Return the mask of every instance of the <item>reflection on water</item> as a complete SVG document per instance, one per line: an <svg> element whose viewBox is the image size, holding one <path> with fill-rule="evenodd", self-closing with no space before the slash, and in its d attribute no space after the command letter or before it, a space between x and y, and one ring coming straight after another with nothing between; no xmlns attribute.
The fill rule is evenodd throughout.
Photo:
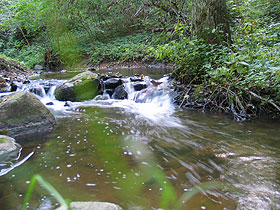
<svg viewBox="0 0 280 210"><path fill-rule="evenodd" d="M44 139L38 139L25 144L23 150L23 158L35 149L35 154L25 163L4 176L0 177L0 203L1 209L20 209L23 202L27 187L33 174L37 173L41 175L49 182L66 198L76 201L107 201L119 204L125 209L175 209L176 203L184 193L192 192L199 184L218 181L225 184L231 184L236 188L213 189L204 191L195 195L185 202L182 209L215 209L280 209L280 157L279 122L265 121L238 123L222 115L178 110L173 107L161 110L146 104L138 104L132 101L110 101L104 102L93 101L77 106L75 114L69 113L58 118L58 126L54 133ZM59 204L41 188L37 186L31 201L32 209L53 209Z"/></svg>

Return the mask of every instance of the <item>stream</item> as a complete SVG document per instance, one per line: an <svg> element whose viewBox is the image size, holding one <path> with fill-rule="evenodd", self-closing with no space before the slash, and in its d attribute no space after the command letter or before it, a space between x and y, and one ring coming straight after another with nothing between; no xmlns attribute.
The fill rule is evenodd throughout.
<svg viewBox="0 0 280 210"><path fill-rule="evenodd" d="M37 79L21 88L34 91L40 99L56 116L58 123L57 127L52 135L19 141L23 146L21 159L34 152L28 160L5 175L0 177L0 210L21 209L30 179L35 174L39 174L59 191L64 198L74 201L103 201L116 203L128 210L160 210L162 206L170 206L163 209L175 209L176 205L182 205L181 209L198 210L204 209L213 210L259 210L280 209L280 148L279 121L271 119L260 119L248 122L238 122L223 114L178 109L172 102L172 93L168 84L168 78L163 76L167 71L151 70L119 70L123 75L130 76L144 73L148 88L139 92L134 91L128 77L125 86L128 96L128 100L115 100L103 97L107 100L94 100L83 102L72 102L65 106L65 102L57 101L54 96L55 88L68 78L80 72L70 72L66 74L49 73L42 76L43 79ZM43 210L54 209L59 206L56 200L41 187L37 184L31 198L29 209L36 209ZM150 84L150 78L156 79L159 85L155 87ZM49 88L46 92L42 84L48 84ZM193 193L188 199L180 199ZM208 187L204 187L203 183L209 183Z"/></svg>

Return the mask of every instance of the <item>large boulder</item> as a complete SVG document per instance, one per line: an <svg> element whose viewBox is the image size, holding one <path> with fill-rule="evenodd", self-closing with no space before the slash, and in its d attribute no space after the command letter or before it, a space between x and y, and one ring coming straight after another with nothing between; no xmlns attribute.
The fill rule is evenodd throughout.
<svg viewBox="0 0 280 210"><path fill-rule="evenodd" d="M9 161L13 160L17 158L19 153L21 149L21 146L14 141L16 140L12 138L4 135L0 135L0 163L3 162Z"/></svg>
<svg viewBox="0 0 280 210"><path fill-rule="evenodd" d="M22 137L39 134L46 134L52 132L55 127L56 123L55 117L53 115L40 101L35 95L29 92L25 91L21 91L6 97L0 104L0 130L7 130L9 136L14 137Z"/></svg>
<svg viewBox="0 0 280 210"><path fill-rule="evenodd" d="M57 88L55 92L55 96L57 100L64 101L79 101L90 100L92 99L99 94L100 86L100 82L98 78L98 75L92 72L88 71L82 73L77 75Z"/></svg>
<svg viewBox="0 0 280 210"><path fill-rule="evenodd" d="M72 210L124 210L120 206L112 203L104 202L72 202L71 205L70 204ZM61 207L60 207L55 210L66 210L65 208Z"/></svg>

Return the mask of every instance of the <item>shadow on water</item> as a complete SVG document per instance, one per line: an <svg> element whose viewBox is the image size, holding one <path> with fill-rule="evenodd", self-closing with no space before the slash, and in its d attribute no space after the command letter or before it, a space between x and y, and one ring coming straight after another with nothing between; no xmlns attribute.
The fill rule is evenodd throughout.
<svg viewBox="0 0 280 210"><path fill-rule="evenodd" d="M22 206L27 187L32 175L40 174L60 192L64 198L68 198L74 201L107 201L119 204L125 209L175 209L181 196L185 193L195 191L194 187L204 183L213 182L220 182L225 184L224 188L205 190L193 196L183 205L182 209L230 209L279 209L280 197L280 155L279 122L267 121L261 121L238 123L222 115L214 113L204 113L192 111L172 109L157 109L152 106L147 114L147 104L139 104L129 101L118 101L98 102L95 101L76 106L74 115L71 111L64 115L58 114L58 126L53 134L44 139L24 144L23 157L34 150L35 154L24 164L4 176L0 177L0 203L1 209L18 209ZM55 200L42 189L37 186L30 203L31 209L53 209L58 205ZM225 188L229 184L236 188L235 190Z"/></svg>

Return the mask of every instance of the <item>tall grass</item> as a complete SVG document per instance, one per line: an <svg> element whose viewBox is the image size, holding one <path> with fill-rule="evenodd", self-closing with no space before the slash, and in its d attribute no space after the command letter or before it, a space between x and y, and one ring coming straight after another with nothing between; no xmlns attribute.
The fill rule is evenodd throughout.
<svg viewBox="0 0 280 210"><path fill-rule="evenodd" d="M71 201L69 200L65 200L56 189L39 175L37 174L35 174L32 178L28 188L26 196L24 202L24 204L21 210L26 210L28 205L33 191L35 186L36 182L39 182L40 185L52 195L54 196L54 197L64 209L72 210L71 209L70 205Z"/></svg>

